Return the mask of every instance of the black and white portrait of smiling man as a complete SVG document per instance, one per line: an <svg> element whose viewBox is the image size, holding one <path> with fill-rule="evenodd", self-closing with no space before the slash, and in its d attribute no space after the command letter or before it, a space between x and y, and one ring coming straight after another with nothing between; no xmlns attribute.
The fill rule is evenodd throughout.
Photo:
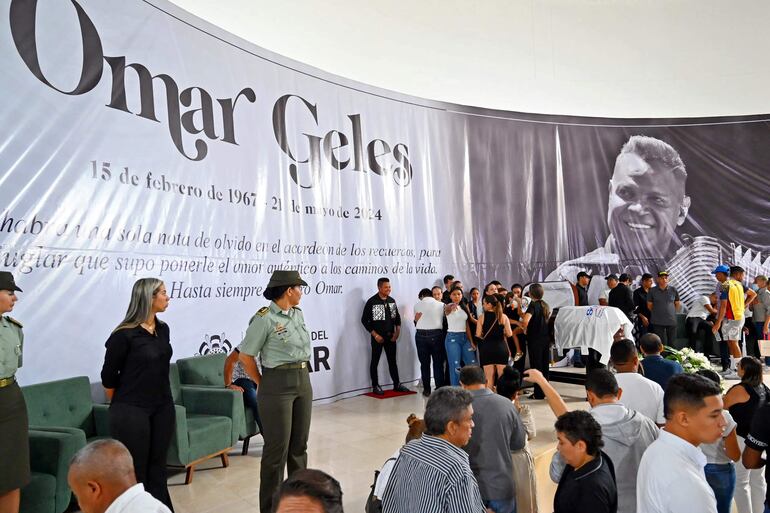
<svg viewBox="0 0 770 513"><path fill-rule="evenodd" d="M607 222L610 233L604 245L580 257L563 263L547 276L547 280L568 280L574 283L578 272L582 271L602 275L609 272L630 274L635 281L644 272L664 269L667 262L682 245L675 230L686 221L691 202L686 190L687 170L679 154L670 144L657 138L641 135L634 135L624 144L617 157L608 190ZM600 280L592 280L589 290L589 301L595 303L603 285Z"/></svg>

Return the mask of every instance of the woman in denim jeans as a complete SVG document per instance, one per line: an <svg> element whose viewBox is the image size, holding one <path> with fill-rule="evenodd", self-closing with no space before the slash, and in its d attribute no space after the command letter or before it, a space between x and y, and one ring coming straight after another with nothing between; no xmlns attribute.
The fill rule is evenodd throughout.
<svg viewBox="0 0 770 513"><path fill-rule="evenodd" d="M741 452L738 442L736 430L737 426L736 422L727 410L723 410L723 414L726 424L722 438L711 444L701 444L700 448L707 458L707 464L704 469L707 481L713 490L716 498L718 513L730 513L736 485L736 471L734 463L741 458ZM696 373L721 385L721 378L715 371L703 369Z"/></svg>
<svg viewBox="0 0 770 513"><path fill-rule="evenodd" d="M470 316L467 307L461 306L462 292L461 288L453 288L450 293L451 302L444 308L448 326L445 342L449 372L451 386L459 386L459 369L466 365L477 365L476 348L472 341L468 320Z"/></svg>

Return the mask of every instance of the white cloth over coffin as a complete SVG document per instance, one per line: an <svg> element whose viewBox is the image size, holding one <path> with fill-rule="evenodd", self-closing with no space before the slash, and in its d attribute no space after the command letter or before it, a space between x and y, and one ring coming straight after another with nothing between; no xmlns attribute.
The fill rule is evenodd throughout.
<svg viewBox="0 0 770 513"><path fill-rule="evenodd" d="M626 338L632 338L633 325L626 315L619 308L598 306L560 307L555 320L555 342L558 349L580 348L585 354L589 348L593 349L601 353L600 362L605 365L609 362L610 350L615 333L622 327Z"/></svg>

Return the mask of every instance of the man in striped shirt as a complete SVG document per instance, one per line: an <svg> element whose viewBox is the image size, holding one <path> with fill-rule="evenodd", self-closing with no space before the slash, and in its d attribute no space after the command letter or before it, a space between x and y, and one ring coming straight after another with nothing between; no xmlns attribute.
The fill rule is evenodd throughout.
<svg viewBox="0 0 770 513"><path fill-rule="evenodd" d="M470 441L473 425L472 394L457 387L443 387L434 391L427 402L424 418L426 430L422 438L408 443L401 451L383 495L383 513L486 513L477 482L470 467L467 453L461 449Z"/></svg>

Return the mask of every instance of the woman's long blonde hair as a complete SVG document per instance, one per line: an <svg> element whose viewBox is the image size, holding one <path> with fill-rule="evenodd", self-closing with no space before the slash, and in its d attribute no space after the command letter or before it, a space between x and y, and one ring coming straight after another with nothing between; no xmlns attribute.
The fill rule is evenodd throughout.
<svg viewBox="0 0 770 513"><path fill-rule="evenodd" d="M132 290L130 302L124 319L115 329L113 333L122 329L130 329L138 326L149 318L154 297L163 285L163 281L157 278L141 278L134 283Z"/></svg>

